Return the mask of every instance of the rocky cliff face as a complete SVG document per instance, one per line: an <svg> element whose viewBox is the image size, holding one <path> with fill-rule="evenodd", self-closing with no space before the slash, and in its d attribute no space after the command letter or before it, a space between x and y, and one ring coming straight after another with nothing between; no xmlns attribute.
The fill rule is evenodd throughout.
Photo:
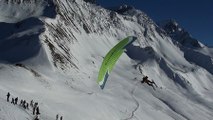
<svg viewBox="0 0 213 120"><path fill-rule="evenodd" d="M96 3L96 0L85 0L83 1L88 2L94 4Z"/></svg>
<svg viewBox="0 0 213 120"><path fill-rule="evenodd" d="M212 66L213 50L203 45L198 41L194 39L182 28L174 21L168 21L163 24L157 24L143 12L132 7L124 5L117 9L111 10L105 9L92 3L96 1L72 0L62 0L46 1L40 0L28 1L3 0L0 5L0 59L1 63L0 70L0 91L7 91L12 90L27 98L36 97L42 103L41 107L45 114L41 115L42 119L49 120L53 118L48 114L55 116L55 110L56 108L66 114L67 119L85 120L86 119L102 120L135 119L158 119L160 115L164 119L202 119L207 120L212 118L212 88L213 68ZM110 75L108 84L102 92L96 83L97 75L103 58L110 49L122 39L129 35L138 37L136 42L131 45L118 61L114 70ZM145 74L155 81L158 86L157 90L153 91L149 86L139 84L141 79ZM0 112L0 116L6 116L5 113ZM3 117L6 119L12 119L9 117ZM153 113L157 113L152 115L146 113ZM28 114L28 119L32 118ZM24 115L20 117L27 118ZM10 83L10 87L6 86ZM24 90L23 85L26 87Z"/></svg>
<svg viewBox="0 0 213 120"><path fill-rule="evenodd" d="M179 25L176 21L171 19L172 20L166 20L159 23L158 23L161 28L172 38L177 41L181 44L187 47L201 48L203 45L197 40L191 37L191 35L180 26Z"/></svg>

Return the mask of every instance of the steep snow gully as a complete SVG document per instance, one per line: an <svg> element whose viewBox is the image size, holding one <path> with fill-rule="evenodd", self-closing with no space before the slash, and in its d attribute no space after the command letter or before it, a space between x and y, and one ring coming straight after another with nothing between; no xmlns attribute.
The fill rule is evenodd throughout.
<svg viewBox="0 0 213 120"><path fill-rule="evenodd" d="M109 10L95 4L96 0L0 0L0 109L0 120L30 120L36 117L31 114L31 110L26 110L19 106L15 106L6 101L6 96L7 92L11 92L11 97L17 97L25 99L27 101L33 100L38 102L41 113L40 120L52 120L56 118L56 114L60 114L65 120L213 120L213 49L206 46L193 37L186 31L174 20L169 20L157 24L143 12L131 6L124 5L120 7ZM113 70L110 74L104 90L101 90L96 82L99 70L104 57L108 51L122 39L128 36L135 36L139 39L126 49L115 65ZM140 82L144 76L148 76L150 80L154 80L158 86L155 91L149 86Z"/></svg>

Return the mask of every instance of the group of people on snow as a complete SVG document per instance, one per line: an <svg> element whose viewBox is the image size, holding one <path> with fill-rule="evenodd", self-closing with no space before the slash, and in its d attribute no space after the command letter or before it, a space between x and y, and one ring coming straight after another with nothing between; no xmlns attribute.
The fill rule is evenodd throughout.
<svg viewBox="0 0 213 120"><path fill-rule="evenodd" d="M33 111L33 115L35 115L35 116L34 120L39 120L39 116L40 114L39 109L38 102L33 103L35 102L32 100L30 101L30 105ZM29 103L25 101L27 100L22 100L21 98L20 103L19 105L23 107L25 109L29 110ZM17 105L18 103L18 97L14 98L12 98L11 101L12 104ZM10 102L10 97L11 95L9 91L6 96L7 96L7 102Z"/></svg>
<svg viewBox="0 0 213 120"><path fill-rule="evenodd" d="M32 99L30 102L30 107L31 107L33 111L33 115L35 115L35 116L34 120L39 120L40 111L39 110L38 102L34 102ZM148 85L153 87L154 91L155 89L154 84L157 88L157 86L154 81L148 80L148 76L145 76L141 82L142 84L144 83L148 84ZM19 105L23 107L25 109L29 110L29 103L26 102L26 100L21 100ZM18 97L14 98L12 98L11 103L15 105L19 104L18 103ZM6 96L7 96L7 102L10 102L10 92L8 92ZM56 120L59 120L59 114L56 115ZM60 116L60 120L63 120L63 116Z"/></svg>
<svg viewBox="0 0 213 120"><path fill-rule="evenodd" d="M22 100L21 98L20 103L19 105L23 107L25 109L29 110L29 104L32 109L32 111L33 113L31 114L35 115L33 120L39 120L40 116L40 112L38 104L38 102L34 102L32 99L30 102L30 104L25 101L27 100ZM12 98L11 101L12 104L17 105L18 103L18 97L14 98ZM10 97L11 95L9 91L6 96L7 96L7 102L10 102ZM56 115L56 120L59 120L59 114ZM60 120L63 120L63 116L60 116Z"/></svg>
<svg viewBox="0 0 213 120"><path fill-rule="evenodd" d="M56 115L56 120L59 120L59 114ZM63 118L63 116L60 116L60 120L64 119Z"/></svg>
<svg viewBox="0 0 213 120"><path fill-rule="evenodd" d="M11 104L16 105L18 104L18 97L14 98L11 99ZM8 92L6 96L7 96L7 102L10 102L10 93Z"/></svg>

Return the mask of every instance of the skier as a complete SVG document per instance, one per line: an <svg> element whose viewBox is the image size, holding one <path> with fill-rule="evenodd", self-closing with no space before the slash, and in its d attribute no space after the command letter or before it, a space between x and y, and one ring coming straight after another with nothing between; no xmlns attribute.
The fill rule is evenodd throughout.
<svg viewBox="0 0 213 120"><path fill-rule="evenodd" d="M157 86L154 81L150 81L150 80L148 80L148 76L143 77L143 80L141 82L143 84L145 82L146 83L150 86L152 86L155 91L154 85L157 87ZM154 85L153 85L154 84Z"/></svg>
<svg viewBox="0 0 213 120"><path fill-rule="evenodd" d="M15 99L15 103L17 106L18 98L19 97L16 97Z"/></svg>
<svg viewBox="0 0 213 120"><path fill-rule="evenodd" d="M7 102L9 102L10 93L8 92L6 96L7 96Z"/></svg>

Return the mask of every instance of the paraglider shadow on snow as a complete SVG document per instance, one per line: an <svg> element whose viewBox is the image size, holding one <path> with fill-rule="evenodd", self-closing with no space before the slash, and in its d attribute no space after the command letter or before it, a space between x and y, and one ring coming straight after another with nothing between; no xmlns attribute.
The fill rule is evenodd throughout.
<svg viewBox="0 0 213 120"><path fill-rule="evenodd" d="M0 22L0 61L3 62L15 63L26 60L35 56L38 54L41 48L41 45L39 37L41 33L45 32L44 24L39 18L31 17L17 23L6 23ZM55 6L53 2L52 1L48 1L48 3L43 12L43 16L51 18L54 18L56 15Z"/></svg>

